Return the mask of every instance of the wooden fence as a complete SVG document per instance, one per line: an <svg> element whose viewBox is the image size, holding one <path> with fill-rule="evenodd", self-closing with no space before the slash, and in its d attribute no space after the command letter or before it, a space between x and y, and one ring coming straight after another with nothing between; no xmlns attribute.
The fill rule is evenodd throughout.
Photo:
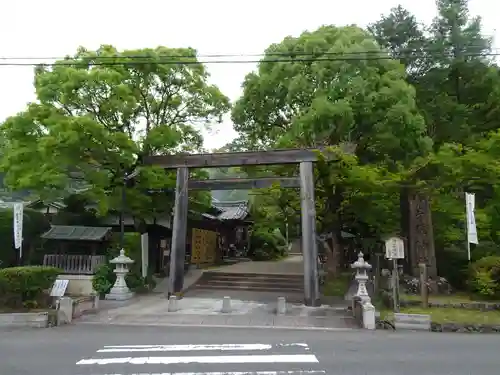
<svg viewBox="0 0 500 375"><path fill-rule="evenodd" d="M98 266L106 262L106 257L102 255L75 255L53 254L44 254L43 265L46 266L50 266L59 268L63 270L65 274L74 274L91 275L95 273Z"/></svg>

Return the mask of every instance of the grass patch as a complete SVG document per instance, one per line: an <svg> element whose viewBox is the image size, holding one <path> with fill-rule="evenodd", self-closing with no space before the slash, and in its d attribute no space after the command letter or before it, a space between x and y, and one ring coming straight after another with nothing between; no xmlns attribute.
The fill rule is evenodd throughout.
<svg viewBox="0 0 500 375"><path fill-rule="evenodd" d="M406 307L401 309L401 313L414 314L426 314L431 315L431 321L438 323L450 323L473 324L486 324L495 325L500 324L500 311L496 310L490 311L485 311L465 309L449 308L430 308L426 309L415 307ZM381 310L381 319L393 320L393 312L388 310Z"/></svg>
<svg viewBox="0 0 500 375"><path fill-rule="evenodd" d="M458 294L446 295L429 295L429 302L442 303L449 304L460 303L464 303L483 302L481 303L494 302L492 301L488 301L469 295L465 293L456 293ZM400 298L401 300L414 301L421 301L421 295L413 295L401 293Z"/></svg>
<svg viewBox="0 0 500 375"><path fill-rule="evenodd" d="M328 276L323 287L322 292L324 296L334 296L343 297L348 290L352 275L351 273L341 273L335 278Z"/></svg>

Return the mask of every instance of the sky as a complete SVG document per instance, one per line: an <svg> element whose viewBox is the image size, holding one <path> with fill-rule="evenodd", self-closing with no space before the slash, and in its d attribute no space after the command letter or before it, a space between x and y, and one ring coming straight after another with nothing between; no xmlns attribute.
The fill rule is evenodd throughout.
<svg viewBox="0 0 500 375"><path fill-rule="evenodd" d="M75 52L79 45L93 50L103 44L111 44L120 49L153 48L160 45L171 47L194 47L201 54L259 54L270 44L279 42L288 35L297 36L305 30L313 30L325 24L345 25L354 24L364 27L399 4L409 10L422 22L429 23L436 14L435 0L354 0L344 1L322 0L295 1L285 0L255 0L251 1L217 0L184 0L180 1L152 0L131 1L123 0L87 0L78 2L65 0L16 0L0 2L0 57L61 57ZM33 67L0 66L0 121L23 110L27 102L35 100L33 85ZM213 82L233 101L239 97L244 76L255 68L255 64L213 65L207 65ZM495 25L500 9L500 4L493 0L470 0L471 15L480 15L483 19L484 33L495 38L495 49L500 46L500 31L495 30ZM209 149L219 148L236 137L228 116L224 122L205 134L205 147Z"/></svg>

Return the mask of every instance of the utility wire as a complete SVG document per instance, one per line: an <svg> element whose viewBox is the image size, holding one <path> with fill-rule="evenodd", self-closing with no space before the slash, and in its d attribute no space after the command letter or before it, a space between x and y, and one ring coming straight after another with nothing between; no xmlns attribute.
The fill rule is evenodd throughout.
<svg viewBox="0 0 500 375"><path fill-rule="evenodd" d="M308 52L302 51L272 52L253 54L187 54L151 56L143 55L117 55L111 56L87 55L83 54L76 59L97 59L101 60L114 59L135 59L154 58L158 57L163 58L191 58L195 59L202 58L207 58L211 59L216 58L234 58L238 57L242 58L289 57L291 58L299 56L313 57L330 56L335 56L378 55L387 55L389 52L378 50L367 50L363 51L341 52L317 51ZM442 48L435 48L411 49L403 49L392 52L402 56L406 55L409 57L413 56L426 55L435 53L438 57L448 53L452 58L453 52L451 51L444 54ZM34 56L23 56L19 57L7 56L0 56L0 60L5 61L9 61L14 60L18 61L35 60L69 60L74 59L74 56L42 56L38 57ZM484 55L500 53L500 48L495 48L487 52L483 52ZM472 50L476 48L484 48L481 46L467 46L467 49Z"/></svg>
<svg viewBox="0 0 500 375"><path fill-rule="evenodd" d="M261 63L308 63L326 61L365 61L388 60L397 60L406 56L400 56L394 57L387 54L383 55L366 52L364 58L358 55L354 56L345 54L329 57L325 57L295 58L291 57L281 58L272 58L236 60L232 59L212 60L194 60L194 57L188 58L167 58L162 56L153 60L151 58L139 57L132 59L125 57L117 57L114 59L122 61L99 61L100 57L84 57L79 60L64 60L53 62L16 62L0 58L0 66L73 66L77 67L102 66L129 66L150 64L153 65L188 65L211 64L238 64ZM462 58L475 57L500 56L500 53L465 53L461 55ZM430 59L436 57L448 57L452 58L453 54L441 54L437 56L423 55L412 55L407 57L426 59Z"/></svg>

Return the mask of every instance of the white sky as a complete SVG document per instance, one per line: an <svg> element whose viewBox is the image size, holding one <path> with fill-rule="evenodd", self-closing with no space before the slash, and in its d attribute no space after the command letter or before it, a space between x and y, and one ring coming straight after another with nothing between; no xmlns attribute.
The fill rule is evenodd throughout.
<svg viewBox="0 0 500 375"><path fill-rule="evenodd" d="M418 19L427 23L436 15L434 0L355 0L343 1L321 0L296 1L286 0L258 0L248 1L222 0L186 0L178 1L156 0L129 1L125 0L89 0L81 1L55 0L9 0L0 2L0 57L57 57L74 53L80 44L92 50L102 44L111 44L120 49L153 48L159 45L170 47L194 47L202 54L240 54L261 53L269 44L281 41L287 35L297 35L306 30L313 30L324 24L344 25L353 23L363 27L378 19L380 14L389 12L390 8L400 4L415 14ZM34 100L32 81L33 67L18 67L0 66L0 121L22 110L27 102ZM241 84L245 75L254 68L254 64L236 64L232 65L209 65L212 80L233 101L239 96ZM471 14L483 16L484 32L500 41L500 36L495 29L495 23L500 11L500 4L493 0L470 0ZM206 135L205 146L210 149L223 146L235 136L231 123L227 121Z"/></svg>

